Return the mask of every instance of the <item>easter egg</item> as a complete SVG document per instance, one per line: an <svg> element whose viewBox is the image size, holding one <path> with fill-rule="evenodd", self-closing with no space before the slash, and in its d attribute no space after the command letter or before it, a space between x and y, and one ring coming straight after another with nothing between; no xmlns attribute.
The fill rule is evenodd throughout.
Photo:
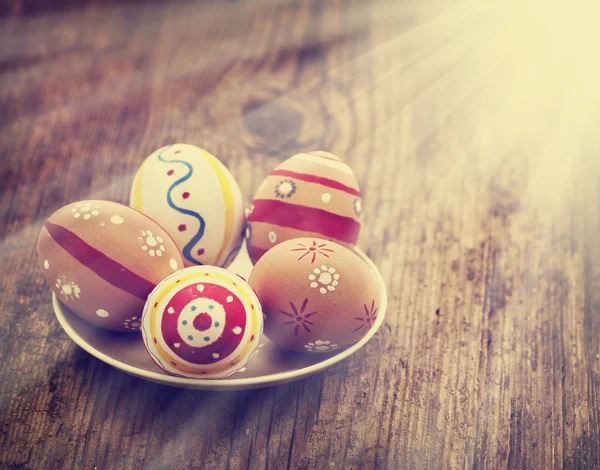
<svg viewBox="0 0 600 470"><path fill-rule="evenodd" d="M127 206L113 202L96 200L89 200L70 204L56 211L45 223L40 232L37 250L43 273L48 283L58 298L80 317L93 324L113 331L139 332L142 311L148 295L161 280L175 271L183 268L183 260L174 242L158 224L146 216Z"/></svg>
<svg viewBox="0 0 600 470"><path fill-rule="evenodd" d="M186 144L175 144L160 148L145 159L137 171L132 186L130 196L130 206L146 214L156 221L172 236L183 255L186 266L199 265L212 265L225 267L231 263L241 248L245 219L243 200L240 188L227 168L215 157L205 150L195 146Z"/></svg>
<svg viewBox="0 0 600 470"><path fill-rule="evenodd" d="M265 316L265 335L279 346L296 351L313 353L328 352L350 345L361 339L375 323L380 301L380 292L377 279L367 264L354 252L336 243L322 239L309 237L289 240L277 245L262 256L255 266L248 281L260 300Z"/></svg>
<svg viewBox="0 0 600 470"><path fill-rule="evenodd" d="M142 318L142 334L147 351L158 366L172 375L194 378L221 378L232 374L244 366L256 351L263 331L263 316L260 304L254 292L242 278L222 268L207 266L196 266L183 269L162 281L148 297Z"/></svg>
<svg viewBox="0 0 600 470"><path fill-rule="evenodd" d="M254 264L268 250L277 244L293 238L311 236L333 241L351 248L357 241L360 229L359 219L361 206L360 190L354 174L348 165L331 153L320 151L301 153L293 156L279 165L269 174L256 193L249 210L246 234L249 255Z"/></svg>

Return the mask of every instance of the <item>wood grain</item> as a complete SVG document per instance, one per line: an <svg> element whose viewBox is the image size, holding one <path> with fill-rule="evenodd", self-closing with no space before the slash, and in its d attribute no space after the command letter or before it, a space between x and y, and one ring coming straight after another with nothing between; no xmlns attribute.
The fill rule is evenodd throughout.
<svg viewBox="0 0 600 470"><path fill-rule="evenodd" d="M500 2L416 0L390 1L228 1L68 2L15 0L0 6L0 468L527 468L600 468L600 190L597 77L585 72L583 58L566 48L559 32L519 42L511 40L522 25ZM175 140L205 147L228 165L248 199L275 164L300 150L325 149L343 156L355 170L364 195L364 221L359 245L374 259L386 280L391 303L384 327L362 351L323 373L289 385L238 393L193 392L150 384L116 371L74 346L55 320L33 247L44 219L65 203L92 197L125 202L136 166L153 150ZM544 55L535 43L548 40L554 55ZM572 71L567 82L557 79L566 68Z"/></svg>

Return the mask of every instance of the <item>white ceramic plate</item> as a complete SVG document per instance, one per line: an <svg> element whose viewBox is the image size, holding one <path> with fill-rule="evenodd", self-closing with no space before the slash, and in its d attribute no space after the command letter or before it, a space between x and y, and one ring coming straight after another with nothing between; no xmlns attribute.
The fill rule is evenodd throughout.
<svg viewBox="0 0 600 470"><path fill-rule="evenodd" d="M143 344L141 335L133 335L129 333L113 333L96 327L82 320L59 301L54 294L52 299L55 313L62 327L75 343L95 357L116 368L137 377L161 384L192 389L211 390L236 390L256 388L276 385L300 379L321 371L339 362L359 350L372 338L383 323L387 307L387 293L384 281L375 265L361 250L355 249L356 253L367 263L377 278L380 290L380 303L375 324L360 341L351 346L333 353L320 354L293 353L277 347L263 335L258 351L248 365L233 376L223 379L195 379L175 377L165 373L152 361ZM247 278L252 267L245 248L228 269Z"/></svg>

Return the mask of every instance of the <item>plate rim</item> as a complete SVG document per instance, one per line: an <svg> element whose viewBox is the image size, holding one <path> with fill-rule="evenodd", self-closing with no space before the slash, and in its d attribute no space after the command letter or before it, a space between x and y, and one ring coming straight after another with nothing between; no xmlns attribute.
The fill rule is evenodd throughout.
<svg viewBox="0 0 600 470"><path fill-rule="evenodd" d="M170 386L198 389L226 390L262 387L266 387L301 379L319 372L328 368L347 358L362 348L379 330L386 316L388 300L386 284L377 267L369 257L359 248L355 247L353 251L365 261L375 276L380 290L380 299L379 314L374 325L364 337L347 348L323 361L304 367L286 372L274 373L256 377L240 378L204 379L180 377L173 376L166 373L148 371L115 359L90 345L83 337L78 334L68 321L64 314L62 305L53 291L52 294L52 303L54 312L62 328L75 343L95 358L119 370L146 380Z"/></svg>

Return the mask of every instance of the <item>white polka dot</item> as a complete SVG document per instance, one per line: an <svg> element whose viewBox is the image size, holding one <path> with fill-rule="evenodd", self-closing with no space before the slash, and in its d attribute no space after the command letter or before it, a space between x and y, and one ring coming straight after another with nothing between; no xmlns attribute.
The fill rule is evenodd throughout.
<svg viewBox="0 0 600 470"><path fill-rule="evenodd" d="M214 353L213 352L212 357L216 359L220 357L218 353Z"/></svg>
<svg viewBox="0 0 600 470"><path fill-rule="evenodd" d="M231 303L233 301L233 297L232 296L228 296L226 299L227 304L228 303Z"/></svg>
<svg viewBox="0 0 600 470"><path fill-rule="evenodd" d="M99 225L102 227L106 226L105 225L105 222L101 222Z"/></svg>
<svg viewBox="0 0 600 470"><path fill-rule="evenodd" d="M271 243L275 243L277 239L277 236L275 232L270 232L269 235L269 239Z"/></svg>
<svg viewBox="0 0 600 470"><path fill-rule="evenodd" d="M71 211L72 213L76 212L76 208L72 208Z"/></svg>
<svg viewBox="0 0 600 470"><path fill-rule="evenodd" d="M135 328L139 328L140 326L140 322L138 321L134 321L130 323L131 327Z"/></svg>
<svg viewBox="0 0 600 470"><path fill-rule="evenodd" d="M171 314L175 313L175 309L174 311L173 307L169 307L168 310L167 310L169 314Z"/></svg>
<svg viewBox="0 0 600 470"><path fill-rule="evenodd" d="M171 258L169 264L170 262L170 266L173 270L177 270L178 269L178 265L177 261L173 258Z"/></svg>
<svg viewBox="0 0 600 470"><path fill-rule="evenodd" d="M49 269L50 265L49 266L49 262L48 260L44 260L44 267L47 271Z"/></svg>
<svg viewBox="0 0 600 470"><path fill-rule="evenodd" d="M321 195L321 199L323 203L329 203L331 199L331 194L329 193L324 193Z"/></svg>
<svg viewBox="0 0 600 470"><path fill-rule="evenodd" d="M157 249L156 254L159 258L160 257L162 256L162 251L158 250Z"/></svg>
<svg viewBox="0 0 600 470"><path fill-rule="evenodd" d="M91 214L87 213L84 215L84 219L87 220L89 220L91 218Z"/></svg>
<svg viewBox="0 0 600 470"><path fill-rule="evenodd" d="M94 210L93 209L92 214L95 216L99 215L99 211L98 210Z"/></svg>
<svg viewBox="0 0 600 470"><path fill-rule="evenodd" d="M138 318L139 317L135 316L130 319L132 320L137 320Z"/></svg>
<svg viewBox="0 0 600 470"><path fill-rule="evenodd" d="M74 214L74 218L76 219L80 217L81 214L78 212Z"/></svg>
<svg viewBox="0 0 600 470"><path fill-rule="evenodd" d="M320 293L322 294L326 294L327 292L327 290L325 288L321 287L320 289Z"/></svg>
<svg viewBox="0 0 600 470"><path fill-rule="evenodd" d="M89 206L85 206L80 210L83 212L87 212L91 209L90 208Z"/></svg>
<svg viewBox="0 0 600 470"><path fill-rule="evenodd" d="M174 343L174 347L177 348L179 348L181 345L181 343Z"/></svg>
<svg viewBox="0 0 600 470"><path fill-rule="evenodd" d="M203 284L199 284L197 285L197 289L199 292L203 292L203 291L205 287Z"/></svg>
<svg viewBox="0 0 600 470"><path fill-rule="evenodd" d="M103 309L98 309L97 308L96 313L99 317L105 318L109 316L109 312Z"/></svg>
<svg viewBox="0 0 600 470"><path fill-rule="evenodd" d="M124 220L121 216L117 215L113 215L110 220L110 221L112 224L119 225L123 223L124 221Z"/></svg>
<svg viewBox="0 0 600 470"><path fill-rule="evenodd" d="M162 243L163 241L163 239L159 236L157 236L156 239L159 243Z"/></svg>
<svg viewBox="0 0 600 470"><path fill-rule="evenodd" d="M149 250L149 254L151 257L155 256L155 251L153 250Z"/></svg>
<svg viewBox="0 0 600 470"><path fill-rule="evenodd" d="M241 327L237 326L233 328L232 331L234 334L238 335L240 334L242 330Z"/></svg>
<svg viewBox="0 0 600 470"><path fill-rule="evenodd" d="M153 247L157 245L157 241L156 239L152 237L148 237L146 240L146 242L149 246Z"/></svg>

